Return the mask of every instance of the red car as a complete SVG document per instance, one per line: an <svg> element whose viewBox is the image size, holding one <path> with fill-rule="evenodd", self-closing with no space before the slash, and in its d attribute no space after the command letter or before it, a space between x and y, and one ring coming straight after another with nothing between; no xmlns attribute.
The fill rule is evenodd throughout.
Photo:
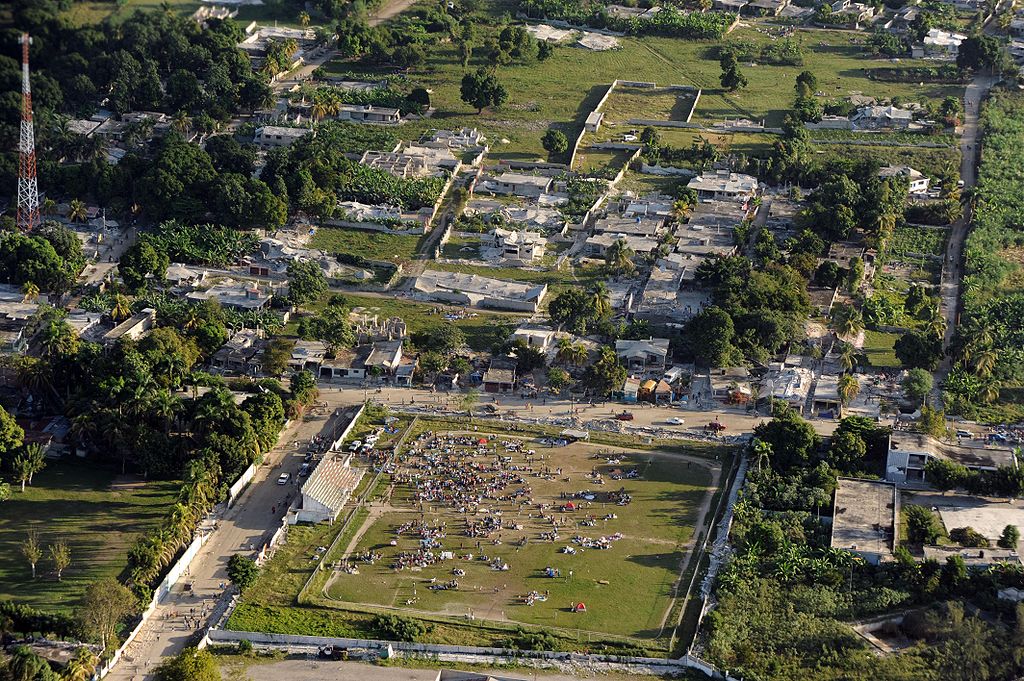
<svg viewBox="0 0 1024 681"><path fill-rule="evenodd" d="M615 419L623 421L630 421L634 420L634 416L632 412L624 411L615 415Z"/></svg>

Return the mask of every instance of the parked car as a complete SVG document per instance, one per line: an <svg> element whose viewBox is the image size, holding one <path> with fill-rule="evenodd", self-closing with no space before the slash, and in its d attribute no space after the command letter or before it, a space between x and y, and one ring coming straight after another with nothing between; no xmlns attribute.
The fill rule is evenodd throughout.
<svg viewBox="0 0 1024 681"><path fill-rule="evenodd" d="M291 477L290 473L284 472L286 473L281 473L277 480L277 485L284 485L288 483Z"/></svg>
<svg viewBox="0 0 1024 681"><path fill-rule="evenodd" d="M624 411L615 415L615 419L622 421L630 421L634 420L634 414L628 411Z"/></svg>
<svg viewBox="0 0 1024 681"><path fill-rule="evenodd" d="M680 426L685 424L685 419L678 417L672 417L667 419L666 423L670 425Z"/></svg>
<svg viewBox="0 0 1024 681"><path fill-rule="evenodd" d="M311 468L309 463L303 463L299 471L299 477L305 477L309 475Z"/></svg>
<svg viewBox="0 0 1024 681"><path fill-rule="evenodd" d="M973 439L974 435L971 431L960 429L956 429L956 436L959 438L969 439Z"/></svg>

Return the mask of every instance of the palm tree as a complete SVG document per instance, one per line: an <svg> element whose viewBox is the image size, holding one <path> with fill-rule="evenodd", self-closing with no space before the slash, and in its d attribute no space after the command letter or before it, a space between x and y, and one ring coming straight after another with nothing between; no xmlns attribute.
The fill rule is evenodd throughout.
<svg viewBox="0 0 1024 681"><path fill-rule="evenodd" d="M751 450L759 472L762 470L762 466L768 464L773 453L771 444L765 441L755 437L752 442Z"/></svg>
<svg viewBox="0 0 1024 681"><path fill-rule="evenodd" d="M51 197L47 197L43 201L40 209L43 215L53 215L56 211L56 203Z"/></svg>
<svg viewBox="0 0 1024 681"><path fill-rule="evenodd" d="M837 386L837 391L843 408L853 401L859 393L860 387L859 383L855 377L850 374L844 374L838 379Z"/></svg>
<svg viewBox="0 0 1024 681"><path fill-rule="evenodd" d="M974 356L972 364L975 370L980 377L985 378L990 377L997 363L999 356L998 352L994 349L990 347L981 350Z"/></svg>
<svg viewBox="0 0 1024 681"><path fill-rule="evenodd" d="M625 239L618 239L606 249L605 256L606 263L611 269L617 273L629 273L636 269L632 259L635 254L634 250L629 246Z"/></svg>
<svg viewBox="0 0 1024 681"><path fill-rule="evenodd" d="M603 282L597 282L592 286L590 290L592 302L597 318L604 318L610 316L612 312L612 308L610 300L610 294L607 285Z"/></svg>
<svg viewBox="0 0 1024 681"><path fill-rule="evenodd" d="M35 301L40 296L40 289L34 282L28 281L22 285L21 290L24 296L24 301L27 302Z"/></svg>
<svg viewBox="0 0 1024 681"><path fill-rule="evenodd" d="M978 389L978 398L985 403L989 404L996 401L999 397L1001 385L999 381L991 377L987 377L980 385Z"/></svg>
<svg viewBox="0 0 1024 681"><path fill-rule="evenodd" d="M833 313L832 322L833 328L837 335L841 337L850 337L855 336L863 330L864 324L862 316L860 311L851 305L839 305Z"/></svg>
<svg viewBox="0 0 1024 681"><path fill-rule="evenodd" d="M856 348L852 344L844 342L840 344L838 358L841 367L846 371L852 370L856 354Z"/></svg>
<svg viewBox="0 0 1024 681"><path fill-rule="evenodd" d="M310 15L305 11L301 11L298 16L299 22L304 28L309 26L310 21Z"/></svg>
<svg viewBox="0 0 1024 681"><path fill-rule="evenodd" d="M589 352L586 346L582 343L577 343L572 346L572 350L570 356L570 362L576 366L581 366L587 362L589 358Z"/></svg>
<svg viewBox="0 0 1024 681"><path fill-rule="evenodd" d="M178 132L184 135L192 128L192 119L186 111L180 110L173 115L172 122L172 127Z"/></svg>
<svg viewBox="0 0 1024 681"><path fill-rule="evenodd" d="M87 681L92 678L99 663L99 658L87 648L81 646L75 653L74 657L69 661L63 673L62 681Z"/></svg>
<svg viewBox="0 0 1024 681"><path fill-rule="evenodd" d="M558 338L556 346L556 360L563 364L567 364L571 362L573 346L572 339L568 336L563 336Z"/></svg>
<svg viewBox="0 0 1024 681"><path fill-rule="evenodd" d="M111 318L115 321L120 321L128 318L131 314L131 309L130 302L127 297L122 294L116 294L113 303L110 313Z"/></svg>
<svg viewBox="0 0 1024 681"><path fill-rule="evenodd" d="M73 222L84 222L87 218L87 209L85 203L79 199L76 198L71 200L69 207L69 212L68 217Z"/></svg>
<svg viewBox="0 0 1024 681"><path fill-rule="evenodd" d="M944 318L938 305L928 307L924 317L926 328L931 333L940 338L944 336L946 329L946 319Z"/></svg>

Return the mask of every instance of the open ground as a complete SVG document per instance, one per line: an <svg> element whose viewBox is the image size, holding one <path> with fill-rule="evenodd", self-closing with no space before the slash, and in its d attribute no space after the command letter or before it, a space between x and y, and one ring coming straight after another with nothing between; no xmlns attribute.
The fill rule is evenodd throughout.
<svg viewBox="0 0 1024 681"><path fill-rule="evenodd" d="M673 586L718 478L706 461L664 452L641 452L580 443L554 449L529 440L466 432L459 435L445 434L443 443L423 433L409 454L402 454L394 476L397 480L350 541L343 556L357 575L337 568L322 591L330 600L427 612L647 638L659 638L672 599ZM510 483L495 489L494 496L507 497L528 489L514 498L481 500L479 504L417 500L417 492L445 485L451 472L472 469L488 480L500 469L513 472ZM394 568L401 554L412 555L421 547L425 534L432 554L452 551L455 557L424 567ZM582 546L602 537L616 537L603 549ZM457 590L430 589L453 579L459 582ZM572 613L571 604L585 602L587 613ZM487 533L478 528L489 520L497 525ZM451 451L440 460L435 458L443 448ZM477 525L477 537L468 536L472 525ZM580 505L565 511L567 504Z"/></svg>
<svg viewBox="0 0 1024 681"><path fill-rule="evenodd" d="M121 480L111 471L87 466L79 462L64 463L50 462L45 470L36 475L24 493L15 490L9 500L0 504L0 599L10 598L19 603L49 610L70 610L77 605L87 585L98 578L118 575L127 563L127 549L135 539L157 524L171 504L178 487L173 481L145 482L137 480ZM61 538L71 546L71 564L58 583L46 548ZM20 548L30 531L38 532L44 555L38 566L38 579L32 581L30 567Z"/></svg>

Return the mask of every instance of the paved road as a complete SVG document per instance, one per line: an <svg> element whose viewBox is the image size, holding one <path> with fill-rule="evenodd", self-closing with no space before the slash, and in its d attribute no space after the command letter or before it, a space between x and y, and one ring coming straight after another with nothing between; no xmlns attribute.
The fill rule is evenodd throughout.
<svg viewBox="0 0 1024 681"><path fill-rule="evenodd" d="M966 204L960 219L952 225L946 251L940 290L941 301L940 309L946 322L944 348L949 348L958 323L961 285L964 272L963 249L972 218L971 206ZM965 113L961 143L962 162L960 171L964 193L975 186L977 169L980 153L978 120L982 101L992 86L999 79L989 76L978 76L967 86L965 94ZM947 355L943 360L937 373L935 384L939 386L951 368L953 359Z"/></svg>
<svg viewBox="0 0 1024 681"><path fill-rule="evenodd" d="M259 469L253 481L234 506L218 522L218 527L191 565L189 579L194 582L193 593L186 593L183 588L184 578L164 600L127 652L126 656L106 678L120 680L152 678L152 670L162 658L174 655L184 647L196 627L185 628L185 616L194 610L197 614L205 607L210 608L223 593L222 583L227 583L226 566L228 559L239 551L251 556L249 545L256 546L270 537L281 524L287 496L296 494L297 487L290 485L278 486L275 479L284 471L291 472L293 481L304 457L304 447L296 448L292 443L297 440L304 443L326 427L334 428L328 416L315 416L309 420L298 423L282 434L280 445L267 456L267 464ZM270 512L276 505L276 513Z"/></svg>

